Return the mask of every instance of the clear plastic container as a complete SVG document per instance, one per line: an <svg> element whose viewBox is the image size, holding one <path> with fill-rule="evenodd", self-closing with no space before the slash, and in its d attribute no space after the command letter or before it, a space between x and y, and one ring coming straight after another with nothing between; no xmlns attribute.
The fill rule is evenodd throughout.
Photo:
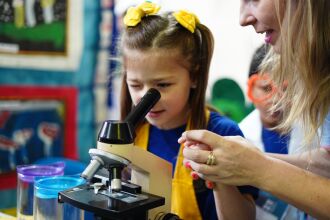
<svg viewBox="0 0 330 220"><path fill-rule="evenodd" d="M35 181L34 198L34 220L72 220L84 219L84 211L73 206L67 203L58 203L58 192L69 189L85 183L85 180L77 176L58 176L56 177L42 178Z"/></svg>
<svg viewBox="0 0 330 220"><path fill-rule="evenodd" d="M64 163L56 163L52 165L26 165L17 167L17 220L28 220L33 219L33 208L34 188L34 184L35 178L40 177L47 177L52 176L63 175L64 171Z"/></svg>

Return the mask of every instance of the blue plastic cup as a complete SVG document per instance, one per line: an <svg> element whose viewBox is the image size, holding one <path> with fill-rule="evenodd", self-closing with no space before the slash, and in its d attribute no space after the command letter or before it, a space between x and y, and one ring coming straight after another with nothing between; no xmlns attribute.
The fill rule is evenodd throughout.
<svg viewBox="0 0 330 220"><path fill-rule="evenodd" d="M56 163L51 165L25 165L17 167L17 220L26 220L33 219L33 210L34 188L34 183L36 178L54 176L63 175L65 163Z"/></svg>
<svg viewBox="0 0 330 220"><path fill-rule="evenodd" d="M68 219L73 220L84 219L84 211L73 206L67 203L58 203L58 192L66 190L72 188L85 183L85 180L77 176L59 176L55 177L42 178L36 181L35 183L34 196L34 220L66 220Z"/></svg>

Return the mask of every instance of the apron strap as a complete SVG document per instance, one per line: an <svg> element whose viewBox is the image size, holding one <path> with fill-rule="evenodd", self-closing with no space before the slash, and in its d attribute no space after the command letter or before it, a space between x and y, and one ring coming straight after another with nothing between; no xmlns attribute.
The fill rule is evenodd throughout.
<svg viewBox="0 0 330 220"><path fill-rule="evenodd" d="M177 159L174 174L172 181L171 211L173 213L177 215L182 219L187 220L189 219L202 220L202 217L199 208L195 192L192 178L190 174L191 171L183 166L183 154L182 154L184 146L181 143ZM149 137L149 130L150 126L149 123L144 123L137 129L135 141L135 145L147 150ZM210 111L206 109L206 115L207 121L209 121L210 115ZM186 130L190 130L190 118L187 124Z"/></svg>

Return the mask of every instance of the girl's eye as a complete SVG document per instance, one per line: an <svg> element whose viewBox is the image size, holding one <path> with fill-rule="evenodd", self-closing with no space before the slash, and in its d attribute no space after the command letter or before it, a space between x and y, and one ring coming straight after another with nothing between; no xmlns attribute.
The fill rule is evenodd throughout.
<svg viewBox="0 0 330 220"><path fill-rule="evenodd" d="M137 88L136 89L141 87L141 85L137 84L130 84L129 87L133 88Z"/></svg>
<svg viewBox="0 0 330 220"><path fill-rule="evenodd" d="M157 87L163 88L168 87L172 84L170 83L159 83L158 82Z"/></svg>

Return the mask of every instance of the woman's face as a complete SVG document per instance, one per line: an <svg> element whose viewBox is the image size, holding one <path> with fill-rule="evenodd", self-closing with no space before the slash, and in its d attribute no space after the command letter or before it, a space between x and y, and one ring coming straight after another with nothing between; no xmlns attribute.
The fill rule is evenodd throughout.
<svg viewBox="0 0 330 220"><path fill-rule="evenodd" d="M279 52L280 44L280 26L277 18L274 0L241 0L240 15L240 25L245 26L252 25L257 33L261 34L265 33L265 42L274 46L275 51Z"/></svg>

